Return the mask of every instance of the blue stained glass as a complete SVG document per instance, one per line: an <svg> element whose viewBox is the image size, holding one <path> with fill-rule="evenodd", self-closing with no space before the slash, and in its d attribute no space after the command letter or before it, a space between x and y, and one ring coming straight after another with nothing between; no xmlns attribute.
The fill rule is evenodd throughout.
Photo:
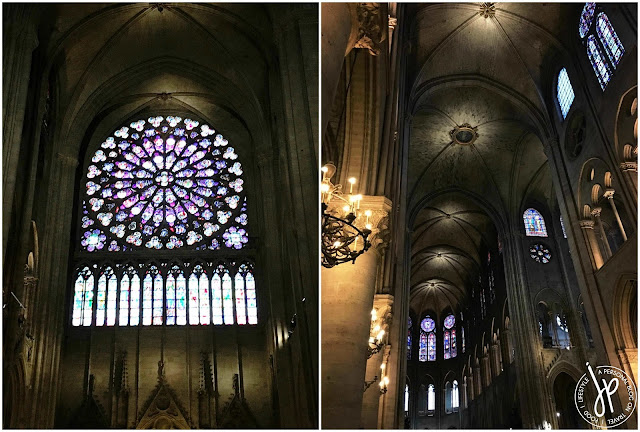
<svg viewBox="0 0 640 432"><path fill-rule="evenodd" d="M448 359L451 357L450 346L450 333L449 331L445 331L443 340L444 346L444 359Z"/></svg>
<svg viewBox="0 0 640 432"><path fill-rule="evenodd" d="M428 340L427 333L421 331L419 345L419 362L423 362L427 361L428 357Z"/></svg>
<svg viewBox="0 0 640 432"><path fill-rule="evenodd" d="M587 53L597 78L603 91L604 91L611 78L611 72L608 65L602 55L595 41L595 35L590 35L587 39Z"/></svg>
<svg viewBox="0 0 640 432"><path fill-rule="evenodd" d="M587 2L584 7L580 18L579 31L580 38L584 38L588 32L592 22L596 6L596 2Z"/></svg>
<svg viewBox="0 0 640 432"><path fill-rule="evenodd" d="M430 332L428 338L428 360L431 361L435 361L436 359L436 336L434 332Z"/></svg>
<svg viewBox="0 0 640 432"><path fill-rule="evenodd" d="M411 318L409 318L408 323L408 327L407 346L407 359L410 360L411 358L412 339L412 335L411 333L412 331L411 326L412 328L412 323Z"/></svg>
<svg viewBox="0 0 640 432"><path fill-rule="evenodd" d="M540 213L536 209L530 208L524 212L523 217L525 227L526 235L529 236L547 237L547 232L545 224L544 219Z"/></svg>
<svg viewBox="0 0 640 432"><path fill-rule="evenodd" d="M427 317L422 320L421 325L422 330L428 333L429 332L433 331L435 328L435 321L431 318L427 316Z"/></svg>
<svg viewBox="0 0 640 432"><path fill-rule="evenodd" d="M451 357L453 358L457 356L457 348L456 331L457 330L453 329L451 331Z"/></svg>
<svg viewBox="0 0 640 432"><path fill-rule="evenodd" d="M575 96L568 74L566 68L563 68L559 73L558 77L557 88L557 99L560 106L563 119L567 116L568 113L574 100Z"/></svg>
<svg viewBox="0 0 640 432"><path fill-rule="evenodd" d="M444 325L446 329L451 329L455 324L455 319L454 315L451 314L447 316L444 321Z"/></svg>
<svg viewBox="0 0 640 432"><path fill-rule="evenodd" d="M624 48L606 14L600 13L597 18L597 26L596 28L601 42L604 48L615 69L625 52Z"/></svg>

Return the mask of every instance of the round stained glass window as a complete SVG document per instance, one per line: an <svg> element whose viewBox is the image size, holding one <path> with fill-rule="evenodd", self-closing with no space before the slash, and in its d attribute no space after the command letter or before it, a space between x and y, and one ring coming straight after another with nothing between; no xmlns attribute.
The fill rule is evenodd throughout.
<svg viewBox="0 0 640 432"><path fill-rule="evenodd" d="M540 263L545 263L543 264L549 263L551 258L551 254L548 248L543 245L539 243L531 246L530 249L530 257L536 261Z"/></svg>
<svg viewBox="0 0 640 432"><path fill-rule="evenodd" d="M427 317L422 320L421 325L422 330L428 333L429 332L433 331L435 328L435 322L432 318L428 317Z"/></svg>
<svg viewBox="0 0 640 432"><path fill-rule="evenodd" d="M451 329L455 324L455 319L454 315L451 314L446 317L444 321L444 325L446 329Z"/></svg>
<svg viewBox="0 0 640 432"><path fill-rule="evenodd" d="M141 249L173 249L180 248L201 249L242 248L248 243L246 201L243 191L242 167L234 150L225 138L207 125L188 118L158 116L133 122L117 130L101 144L101 148L94 153L86 172L86 193L83 203L81 246L87 251L123 251Z"/></svg>

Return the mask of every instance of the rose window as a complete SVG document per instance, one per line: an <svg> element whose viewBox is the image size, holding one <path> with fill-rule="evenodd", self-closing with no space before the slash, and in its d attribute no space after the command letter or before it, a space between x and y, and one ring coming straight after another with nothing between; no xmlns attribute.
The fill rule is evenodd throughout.
<svg viewBox="0 0 640 432"><path fill-rule="evenodd" d="M529 252L530 250L530 257L536 261L540 263L545 263L543 264L549 263L551 258L551 254L548 248L543 245L538 243L531 246Z"/></svg>

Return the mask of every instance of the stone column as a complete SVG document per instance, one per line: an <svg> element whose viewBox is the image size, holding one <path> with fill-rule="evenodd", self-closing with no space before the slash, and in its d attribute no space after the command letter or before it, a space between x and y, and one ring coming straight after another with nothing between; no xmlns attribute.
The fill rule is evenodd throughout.
<svg viewBox="0 0 640 432"><path fill-rule="evenodd" d="M355 4L341 3L321 3L321 10L322 17L321 26L321 43L322 69L321 74L322 96L322 126L321 133L324 134L329 118L329 114L333 104L345 56L351 49L355 43L358 32Z"/></svg>
<svg viewBox="0 0 640 432"><path fill-rule="evenodd" d="M634 204L637 206L638 179L637 166L637 162L633 161L628 162L623 162L620 164L620 168L623 173L623 177L626 179L627 183L631 185L632 195L634 200Z"/></svg>
<svg viewBox="0 0 640 432"><path fill-rule="evenodd" d="M472 371L470 370L469 374L467 377L467 384L468 400L469 402L474 400L475 396L474 395L474 375Z"/></svg>
<svg viewBox="0 0 640 432"><path fill-rule="evenodd" d="M11 223L11 216L14 200L14 193L18 176L17 168L22 146L22 136L27 104L27 97L30 83L32 64L32 54L38 43L36 26L31 22L37 8L27 4L12 4L4 7L3 80L3 143L2 147L3 161L3 261L6 254L8 234Z"/></svg>
<svg viewBox="0 0 640 432"><path fill-rule="evenodd" d="M615 190L613 189L607 189L603 195L608 199L613 211L620 229L621 233L623 237L624 241L627 241L627 236L623 225L618 212L613 196L614 196Z"/></svg>
<svg viewBox="0 0 640 432"><path fill-rule="evenodd" d="M482 385L484 389L490 386L492 381L491 368L489 355L486 351L481 359L480 358L482 373Z"/></svg>
<svg viewBox="0 0 640 432"><path fill-rule="evenodd" d="M344 263L331 268L321 268L322 283L321 301L322 310L322 428L361 429L361 416L368 344L377 273L380 259L379 241L376 237L378 223L386 218L391 207L391 203L383 197L372 197L366 196L361 202L362 215L358 217L354 223L362 228L365 224L364 209L372 210L372 216L368 219L374 228L371 236L372 248L358 257L355 263ZM340 207L335 197L331 204Z"/></svg>
<svg viewBox="0 0 640 432"><path fill-rule="evenodd" d="M590 219L580 220L580 226L584 234L586 242L589 247L593 261L594 271L602 267L604 260L600 248L599 244L594 231L594 221Z"/></svg>
<svg viewBox="0 0 640 432"><path fill-rule="evenodd" d="M375 339L381 330L386 333L382 340L383 345L381 350L377 353L372 355L367 361L365 377L367 381L373 380L376 375L380 380L385 374L380 368L384 364L386 368L385 354L388 359L389 353L388 336L392 315L393 296L384 294L376 294L374 300L373 309L372 314L375 311L375 320L372 315L371 328L369 337ZM379 404L381 397L379 392L380 386L376 385L365 391L363 398L362 417L362 424L365 429L374 429L378 428Z"/></svg>
<svg viewBox="0 0 640 432"><path fill-rule="evenodd" d="M462 390L459 393L461 397L460 406L461 408L465 409L468 407L467 388L467 377L464 377L462 381L460 389Z"/></svg>
<svg viewBox="0 0 640 432"><path fill-rule="evenodd" d="M601 207L596 207L592 209L591 214L595 222L595 224L599 233L600 239L604 248L605 259L611 258L612 254L600 217L602 209Z"/></svg>

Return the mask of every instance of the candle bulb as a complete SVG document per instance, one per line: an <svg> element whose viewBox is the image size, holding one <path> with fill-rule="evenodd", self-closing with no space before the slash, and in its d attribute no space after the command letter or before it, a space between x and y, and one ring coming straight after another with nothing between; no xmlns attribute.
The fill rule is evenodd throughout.
<svg viewBox="0 0 640 432"><path fill-rule="evenodd" d="M353 186L356 182L356 178L354 177L352 177L348 179L348 181L350 184L350 194L353 194Z"/></svg>

